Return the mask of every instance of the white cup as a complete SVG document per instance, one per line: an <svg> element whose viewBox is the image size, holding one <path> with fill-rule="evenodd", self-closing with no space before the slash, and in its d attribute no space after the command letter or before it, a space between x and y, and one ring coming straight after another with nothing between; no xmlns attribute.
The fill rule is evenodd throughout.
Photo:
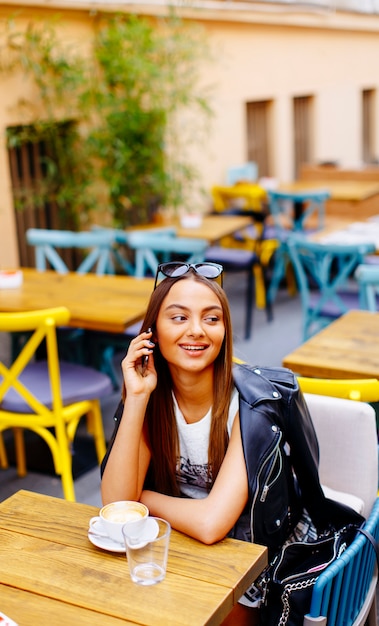
<svg viewBox="0 0 379 626"><path fill-rule="evenodd" d="M98 516L91 518L89 523L91 532L100 537L107 537L118 543L123 543L123 539L122 528L126 522L133 521L137 527L143 524L144 520L149 516L149 510L145 505L136 501L119 501L110 503L101 508Z"/></svg>
<svg viewBox="0 0 379 626"><path fill-rule="evenodd" d="M138 528L135 522L128 522L123 527L123 534L125 542L127 560L132 581L140 585L148 586L153 585L163 580L166 575L169 543L171 531L171 527L169 523L161 518L153 517L149 517L143 520L143 524Z"/></svg>

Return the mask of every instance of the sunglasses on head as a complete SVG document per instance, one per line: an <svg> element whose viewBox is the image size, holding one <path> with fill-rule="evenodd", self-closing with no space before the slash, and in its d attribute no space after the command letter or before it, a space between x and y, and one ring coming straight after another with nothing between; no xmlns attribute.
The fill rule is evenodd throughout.
<svg viewBox="0 0 379 626"><path fill-rule="evenodd" d="M209 262L197 263L192 264L183 262L166 262L158 265L155 280L154 289L156 288L160 272L166 277L174 277L172 278L183 276L191 270L205 278L213 280L221 276L221 287L222 285L222 279L223 267L218 264Z"/></svg>

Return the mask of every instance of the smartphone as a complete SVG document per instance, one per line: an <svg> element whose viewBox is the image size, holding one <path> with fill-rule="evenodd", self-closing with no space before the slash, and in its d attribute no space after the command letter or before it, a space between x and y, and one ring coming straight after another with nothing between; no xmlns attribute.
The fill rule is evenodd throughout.
<svg viewBox="0 0 379 626"><path fill-rule="evenodd" d="M144 355L142 358L141 368L141 372L142 376L144 376L148 365L149 355Z"/></svg>

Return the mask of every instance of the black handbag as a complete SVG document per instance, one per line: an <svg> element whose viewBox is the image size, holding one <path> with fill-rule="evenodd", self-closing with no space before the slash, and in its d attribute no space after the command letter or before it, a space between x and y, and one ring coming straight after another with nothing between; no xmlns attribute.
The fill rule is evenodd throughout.
<svg viewBox="0 0 379 626"><path fill-rule="evenodd" d="M366 536L370 534L354 525L350 524L335 532L314 542L307 543L295 542L285 545L268 567L265 573L266 594L261 609L261 623L268 626L302 626L305 615L309 612L312 594L312 589L320 573L339 557L342 553L353 541L357 532L363 532ZM368 536L370 540L377 551L377 547L374 537Z"/></svg>

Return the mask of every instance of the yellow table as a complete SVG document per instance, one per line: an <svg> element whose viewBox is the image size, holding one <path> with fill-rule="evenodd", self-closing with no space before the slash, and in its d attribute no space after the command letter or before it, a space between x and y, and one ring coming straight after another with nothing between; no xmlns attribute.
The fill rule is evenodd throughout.
<svg viewBox="0 0 379 626"><path fill-rule="evenodd" d="M0 504L0 609L21 626L41 624L93 626L127 624L140 624L154 626L214 626L221 623L241 595L260 573L267 563L267 550L260 546L227 538L213 546L207 546L173 530L170 542L167 576L164 581L152 587L141 587L131 582L124 554L106 552L93 546L88 539L87 534L89 518L98 512L94 507L25 491L20 491Z"/></svg>
<svg viewBox="0 0 379 626"><path fill-rule="evenodd" d="M19 288L11 289L0 289L0 311L7 312L16 312L60 306L66 306L71 312L70 326L99 331L122 333L129 326L142 319L145 313L154 282L151 278L139 279L127 276L99 276L95 274L80 275L76 273L60 274L54 271L41 272L31 268L23 268L23 283Z"/></svg>
<svg viewBox="0 0 379 626"><path fill-rule="evenodd" d="M324 378L341 378L345 379L364 378L379 378L379 314L361 310L353 310L345 314L316 334L289 354L285 356L282 362L284 366L289 368L301 376Z"/></svg>

